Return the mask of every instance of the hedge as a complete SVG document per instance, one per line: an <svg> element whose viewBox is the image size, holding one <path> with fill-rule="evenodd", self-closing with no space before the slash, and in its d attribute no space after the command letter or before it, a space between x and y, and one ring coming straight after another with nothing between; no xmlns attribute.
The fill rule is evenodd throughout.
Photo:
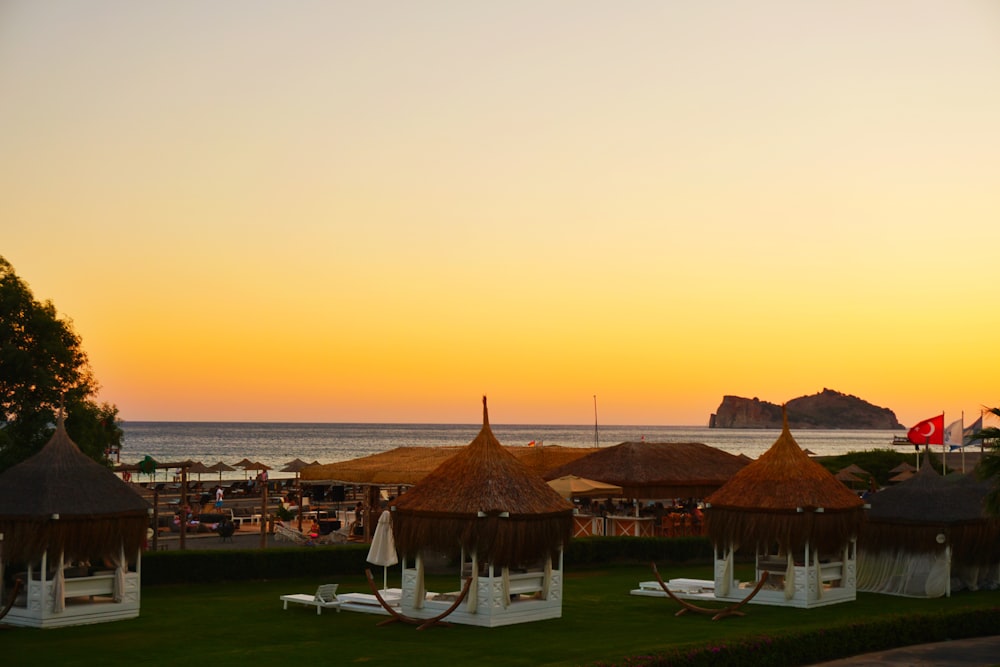
<svg viewBox="0 0 1000 667"><path fill-rule="evenodd" d="M142 561L142 584L147 585L266 580L300 577L356 574L369 566L366 561L369 546L364 543L333 546L309 547L278 547L263 549L188 550L146 552ZM710 563L713 556L711 544L703 537L674 538L589 537L573 539L564 554L564 564L569 567L616 562L655 562L667 564Z"/></svg>
<svg viewBox="0 0 1000 667"><path fill-rule="evenodd" d="M619 663L596 662L593 667L722 667L752 665L759 667L808 665L911 645L994 635L1000 624L1000 608L960 610L933 614L910 614L871 618L862 623L853 623L822 630L791 632L773 636L759 636L693 648L680 648L656 655L632 656Z"/></svg>

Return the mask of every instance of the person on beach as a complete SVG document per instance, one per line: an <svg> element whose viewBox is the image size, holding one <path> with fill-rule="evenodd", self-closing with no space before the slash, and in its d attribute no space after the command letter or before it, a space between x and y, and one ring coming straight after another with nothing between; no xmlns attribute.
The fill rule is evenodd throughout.
<svg viewBox="0 0 1000 667"><path fill-rule="evenodd" d="M221 485L217 485L215 495L216 496L215 503L215 509L218 511L222 510L224 497L224 492Z"/></svg>
<svg viewBox="0 0 1000 667"><path fill-rule="evenodd" d="M363 527L363 506L361 502L357 502L354 511L355 519L350 528L350 533L354 535L360 535Z"/></svg>

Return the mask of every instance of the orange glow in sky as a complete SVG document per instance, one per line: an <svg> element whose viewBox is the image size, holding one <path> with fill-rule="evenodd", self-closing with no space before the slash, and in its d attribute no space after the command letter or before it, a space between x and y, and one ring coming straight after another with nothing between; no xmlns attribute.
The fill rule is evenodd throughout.
<svg viewBox="0 0 1000 667"><path fill-rule="evenodd" d="M780 1L695 3L467 2L170 2L9 0L0 7L0 251L36 294L73 320L107 400L128 420L240 420L342 422L477 422L480 396L488 393L494 423L591 423L596 394L603 423L703 425L727 393L778 402L832 388L892 409L908 425L938 413L972 422L982 405L1000 406L996 250L1000 236L1000 86L1000 8L991 0Z"/></svg>

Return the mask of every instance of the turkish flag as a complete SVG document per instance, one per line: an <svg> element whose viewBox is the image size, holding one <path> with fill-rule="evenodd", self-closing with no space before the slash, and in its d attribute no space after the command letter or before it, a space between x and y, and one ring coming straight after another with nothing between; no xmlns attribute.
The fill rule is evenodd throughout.
<svg viewBox="0 0 1000 667"><path fill-rule="evenodd" d="M943 414L920 422L908 430L907 439L915 445L933 444L944 445L944 415Z"/></svg>

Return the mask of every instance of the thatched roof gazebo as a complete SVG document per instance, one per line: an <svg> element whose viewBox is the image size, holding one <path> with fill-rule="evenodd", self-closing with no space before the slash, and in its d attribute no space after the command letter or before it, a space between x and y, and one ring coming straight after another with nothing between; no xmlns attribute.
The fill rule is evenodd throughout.
<svg viewBox="0 0 1000 667"><path fill-rule="evenodd" d="M553 479L567 475L574 475L620 486L625 497L640 499L673 498L701 498L717 490L748 463L746 459L701 443L674 443L624 442L612 447L603 448L550 471L545 475L545 479Z"/></svg>
<svg viewBox="0 0 1000 667"><path fill-rule="evenodd" d="M15 605L4 620L10 624L47 627L113 620L137 616L139 611L139 555L147 534L152 506L111 471L83 454L69 436L60 418L53 436L39 453L0 474L0 532L3 536L1 565L27 568L22 581L29 591L24 606ZM67 604L78 590L84 590L91 600L105 593L115 601L111 604ZM75 561L92 564L86 568L74 570L75 578L67 578L63 564ZM99 568L100 562L113 563L110 573Z"/></svg>
<svg viewBox="0 0 1000 667"><path fill-rule="evenodd" d="M707 498L705 515L707 532L717 549L716 591L730 591L732 552L741 547L753 548L757 556L757 577L769 571L770 588L783 588L784 596L769 596L766 589L755 598L755 602L807 607L854 599L854 543L864 518L864 502L822 466L808 457L790 434L786 416L781 433L770 449L733 476L725 485Z"/></svg>
<svg viewBox="0 0 1000 667"><path fill-rule="evenodd" d="M499 443L490 428L486 401L483 397L483 426L473 442L457 451L392 503L392 527L396 547L403 558L403 581L399 604L401 613L413 618L433 618L447 612L449 621L491 627L562 616L562 549L571 536L573 506ZM462 593L426 594L423 582L423 558L433 553L460 558L463 577L469 576Z"/></svg>
<svg viewBox="0 0 1000 667"><path fill-rule="evenodd" d="M964 588L996 587L1000 582L1000 518L986 514L984 500L990 485L976 479L974 475L953 474L943 478L925 458L924 466L909 479L875 494L869 500L871 507L859 541L858 581L860 590L918 597L936 597L950 594L953 580Z"/></svg>
<svg viewBox="0 0 1000 667"><path fill-rule="evenodd" d="M573 507L525 465L501 446L491 431L484 397L483 427L475 439L443 463L394 502L393 529L397 547L402 554L412 556L427 549L455 556L462 549L498 566L514 566L530 563L559 550L569 540Z"/></svg>

